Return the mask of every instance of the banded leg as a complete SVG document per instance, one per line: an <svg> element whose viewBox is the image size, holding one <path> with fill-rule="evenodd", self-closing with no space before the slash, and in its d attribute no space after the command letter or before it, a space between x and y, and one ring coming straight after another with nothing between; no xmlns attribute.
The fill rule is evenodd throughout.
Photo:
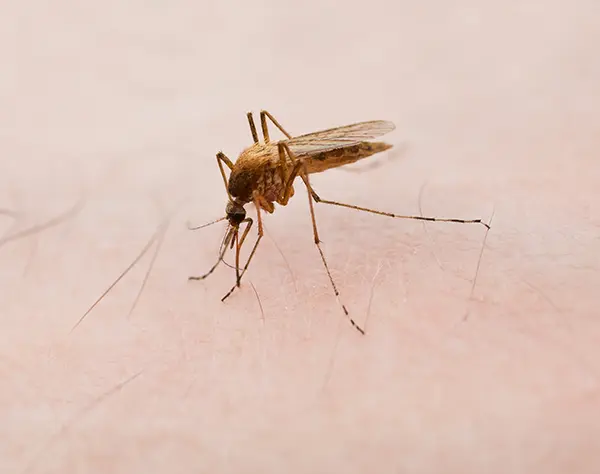
<svg viewBox="0 0 600 474"><path fill-rule="evenodd" d="M318 232L313 202L314 197L313 194L315 194L311 187L304 162L296 157L285 143L280 142L279 146L284 148L292 163L294 163L294 170L303 168L300 175L306 185L313 230L314 242L315 242L336 297L345 315L354 328L362 334L364 335L365 331L356 323L350 315L346 307L341 301L339 292L331 274L330 270L320 244L321 243ZM290 180L287 185L291 187L292 180ZM296 171L297 175L300 171Z"/></svg>
<svg viewBox="0 0 600 474"><path fill-rule="evenodd" d="M443 218L408 215L401 215L383 211L376 210L359 206L323 199L319 197L311 186L310 191L312 198L318 203L323 203L371 213L394 218L409 219L434 222L445 222L469 224L480 224L489 229L491 229L489 225L480 219L467 220L455 218ZM305 180L306 185L307 180Z"/></svg>
<svg viewBox="0 0 600 474"><path fill-rule="evenodd" d="M269 143L270 139L266 120L267 116L275 126L289 139L293 138L279 123L268 111L262 110L260 113L261 126L265 143Z"/></svg>
<svg viewBox="0 0 600 474"><path fill-rule="evenodd" d="M252 112L247 112L247 117L251 131L252 137L255 144L256 144L260 141L259 140L254 120Z"/></svg>

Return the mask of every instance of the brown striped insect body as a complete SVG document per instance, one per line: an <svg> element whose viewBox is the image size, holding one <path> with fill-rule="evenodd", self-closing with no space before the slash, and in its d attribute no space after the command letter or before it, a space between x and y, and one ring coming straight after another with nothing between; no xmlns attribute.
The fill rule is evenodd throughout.
<svg viewBox="0 0 600 474"><path fill-rule="evenodd" d="M292 159L303 161L303 168L306 174L313 174L355 162L392 147L389 143L375 142L376 143L356 141L360 138L374 136L393 130L395 126L390 122L375 121L359 123L346 127L341 127L276 142L256 143L244 150L233 165L229 179L228 188L229 195L241 206L253 201L253 195L259 195L262 209L271 214L274 210L273 202L286 206L285 192L287 175L285 169L291 170L296 162ZM285 145L290 152L282 157L280 151L281 145ZM290 198L293 194L293 183L289 183L290 189ZM285 159L285 166L281 165Z"/></svg>
<svg viewBox="0 0 600 474"><path fill-rule="evenodd" d="M378 120L358 123L293 137L267 111L261 111L260 118L264 141L260 143L252 114L248 112L247 116L254 144L242 151L235 164L220 151L216 156L229 199L226 208L226 216L196 229L224 220L228 221L229 227L222 244L217 262L205 275L188 278L192 280L202 280L211 274L222 260L227 248L236 248L235 257L236 283L222 299L226 299L240 284L241 278L245 273L263 235L261 210L274 213L275 203L285 206L294 194L294 180L300 176L308 191L314 239L335 294L339 298L339 293L329 270L321 245L316 223L313 202L324 203L396 218L482 224L487 227L480 219L473 220L451 219L417 216L399 215L338 202L321 199L310 184L309 175L353 163L393 147L385 142L372 142L371 140L394 130L394 124L388 121ZM253 202L257 211L258 237L243 268L240 267L240 250L253 223L252 219L247 217L244 205ZM268 118L287 138L273 143L270 139L267 124ZM365 333L350 317L346 307L340 302L341 307L351 323L360 333ZM223 165L230 169L229 179ZM240 228L245 225L240 237Z"/></svg>

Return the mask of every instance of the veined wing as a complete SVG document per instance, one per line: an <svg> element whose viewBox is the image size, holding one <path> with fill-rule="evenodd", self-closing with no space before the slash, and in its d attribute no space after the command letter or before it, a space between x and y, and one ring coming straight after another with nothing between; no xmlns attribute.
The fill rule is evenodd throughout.
<svg viewBox="0 0 600 474"><path fill-rule="evenodd" d="M394 130L395 126L392 122L380 120L357 123L299 136L293 138L285 141L296 156L310 155L339 148L345 147L376 138Z"/></svg>

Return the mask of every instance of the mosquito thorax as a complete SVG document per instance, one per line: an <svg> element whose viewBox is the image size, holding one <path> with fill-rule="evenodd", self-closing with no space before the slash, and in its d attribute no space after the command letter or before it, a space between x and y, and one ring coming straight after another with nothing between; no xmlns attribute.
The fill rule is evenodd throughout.
<svg viewBox="0 0 600 474"><path fill-rule="evenodd" d="M226 212L227 218L231 225L238 226L246 217L246 212L242 204L236 201L228 201L226 208Z"/></svg>

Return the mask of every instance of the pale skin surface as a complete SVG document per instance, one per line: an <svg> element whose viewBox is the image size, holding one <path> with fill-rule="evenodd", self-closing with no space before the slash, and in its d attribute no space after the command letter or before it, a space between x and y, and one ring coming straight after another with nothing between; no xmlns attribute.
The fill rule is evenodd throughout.
<svg viewBox="0 0 600 474"><path fill-rule="evenodd" d="M600 94L598 2L521 2L514 8L494 2L377 2L286 7L285 1L231 6L147 6L118 2L83 7L70 1L50 6L42 2L14 3L0 21L9 35L1 44L7 74L1 81L3 137L1 141L0 208L17 212L18 229L45 222L83 201L83 208L60 226L0 246L0 472L404 472L417 473L598 472L600 440L599 204ZM234 271L225 267L203 282L188 282L186 277L206 271L213 264L224 227L188 232L185 221L201 224L224 215L225 193L214 155L220 148L232 159L252 141L244 113L269 109L292 135L374 118L394 121L398 129L384 138L396 148L352 169L381 161L381 166L358 174L335 170L310 180L321 197L398 213L419 213L436 216L493 219L472 297L472 281L485 233L483 227L399 221L321 205L315 206L323 247L345 304L368 333L362 337L347 323L332 293L313 242L306 193L299 180L289 205L265 216L266 235L241 289L224 304L218 301L234 282ZM165 217L171 215L169 227L137 306L129 313L153 257L154 247L73 332L69 332L88 307L136 257ZM2 214L0 236L16 231L11 215ZM262 315L250 281L260 296Z"/></svg>

